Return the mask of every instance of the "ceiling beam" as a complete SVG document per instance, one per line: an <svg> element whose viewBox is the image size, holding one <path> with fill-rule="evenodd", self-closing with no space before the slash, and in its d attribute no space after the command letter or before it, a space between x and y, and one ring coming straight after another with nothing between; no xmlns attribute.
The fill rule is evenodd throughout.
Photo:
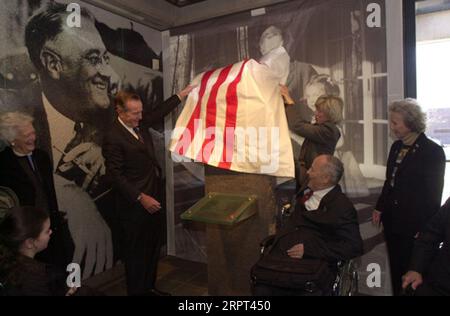
<svg viewBox="0 0 450 316"><path fill-rule="evenodd" d="M177 7L164 0L83 0L85 2L150 27L161 31L176 27L226 15L284 2L289 0L207 0L183 7Z"/></svg>

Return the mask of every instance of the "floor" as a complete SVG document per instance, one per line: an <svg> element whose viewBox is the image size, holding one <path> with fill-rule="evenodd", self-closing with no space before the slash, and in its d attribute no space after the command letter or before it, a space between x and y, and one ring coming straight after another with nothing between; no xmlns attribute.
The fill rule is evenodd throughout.
<svg viewBox="0 0 450 316"><path fill-rule="evenodd" d="M207 284L207 268L206 264L189 261L169 256L161 259L159 263L157 282L156 287L162 291L168 292L175 296L204 296L208 295ZM83 283L100 291L108 296L126 296L126 287L124 269L124 265L119 263L113 268L105 272L95 276L87 280Z"/></svg>

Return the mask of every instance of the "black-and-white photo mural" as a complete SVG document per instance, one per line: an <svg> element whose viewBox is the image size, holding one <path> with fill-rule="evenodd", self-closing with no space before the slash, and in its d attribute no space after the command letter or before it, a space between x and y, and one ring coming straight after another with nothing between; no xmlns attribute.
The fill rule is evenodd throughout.
<svg viewBox="0 0 450 316"><path fill-rule="evenodd" d="M0 23L0 41L2 45L0 52L0 112L21 111L33 116L37 137L36 147L47 152L52 159L56 193L59 209L65 214L73 243L72 261L81 265L83 278L105 271L121 259L121 232L118 224L109 182L105 175L105 166L101 146L103 137L108 131L108 125L114 118L113 98L118 89L123 88L136 92L143 100L144 110L150 111L163 97L161 58L161 33L152 29L79 1L68 6L71 1L26 0L1 0ZM161 145L159 152L163 152L162 132L164 124L162 120L152 131L155 141ZM163 155L159 155L160 163L163 164Z"/></svg>
<svg viewBox="0 0 450 316"><path fill-rule="evenodd" d="M165 87L166 92L176 92L191 82L198 74L250 59L269 66L279 79L279 84L286 84L296 105L286 108L286 115L289 123L299 118L310 121L314 120L314 105L318 97L325 94L339 96L344 100L343 121L338 127L341 135L334 154L344 163L345 171L341 184L343 190L352 200L358 212L365 254L357 260L360 277L359 292L373 295L385 295L390 293L389 271L385 246L381 230L371 224L371 214L384 182L385 166L389 148L388 115L387 111L388 97L387 46L385 1L351 0L297 0L232 15L173 29L163 42L164 55ZM175 251L176 255L187 259L206 262L205 229L201 224L180 221L180 214L204 196L204 172L202 163L182 161L173 163L174 181L174 217ZM366 277L371 273L366 269L371 262L381 267L381 287L366 285ZM277 189L281 203L295 192L295 181L279 182ZM298 156L304 139L289 127L294 158Z"/></svg>

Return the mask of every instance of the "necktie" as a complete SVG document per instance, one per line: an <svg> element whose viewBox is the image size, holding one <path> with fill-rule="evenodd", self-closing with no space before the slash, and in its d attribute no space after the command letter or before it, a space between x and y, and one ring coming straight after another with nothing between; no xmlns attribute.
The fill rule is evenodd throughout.
<svg viewBox="0 0 450 316"><path fill-rule="evenodd" d="M314 192L312 190L308 190L310 191L305 192L303 196L300 199L299 197L299 201L301 204L305 204L305 202L312 196Z"/></svg>
<svg viewBox="0 0 450 316"><path fill-rule="evenodd" d="M34 172L36 171L34 163L32 158L32 154L28 154L27 157L28 161L30 165L30 166Z"/></svg>
<svg viewBox="0 0 450 316"><path fill-rule="evenodd" d="M143 143L144 143L143 138L140 132L139 127L134 127L133 129L136 134L137 135L140 142Z"/></svg>

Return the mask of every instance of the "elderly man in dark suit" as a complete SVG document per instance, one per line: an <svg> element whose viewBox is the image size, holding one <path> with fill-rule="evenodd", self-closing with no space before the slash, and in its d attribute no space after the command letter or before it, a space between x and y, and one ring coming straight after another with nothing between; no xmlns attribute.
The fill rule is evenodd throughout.
<svg viewBox="0 0 450 316"><path fill-rule="evenodd" d="M168 295L155 288L157 264L160 253L160 243L163 231L163 217L161 201L162 186L161 177L161 171L156 161L152 140L147 128L174 109L193 87L188 86L186 89L168 99L159 108L159 113L153 112L143 117L143 106L139 96L122 90L116 96L115 103L118 116L109 133L105 138L103 146L103 154L105 158L107 175L111 177L116 194L116 205L124 231L126 252L125 261L128 295Z"/></svg>
<svg viewBox="0 0 450 316"><path fill-rule="evenodd" d="M299 192L295 209L285 226L276 235L273 248L269 255L295 259L323 259L334 265L339 261L352 259L362 254L363 250L363 245L360 233L356 210L351 202L342 192L338 183L343 173L343 166L339 159L330 155L320 155L314 159L311 167L308 171L309 178L307 187ZM294 291L259 285L254 290L254 295L288 295L295 294Z"/></svg>

